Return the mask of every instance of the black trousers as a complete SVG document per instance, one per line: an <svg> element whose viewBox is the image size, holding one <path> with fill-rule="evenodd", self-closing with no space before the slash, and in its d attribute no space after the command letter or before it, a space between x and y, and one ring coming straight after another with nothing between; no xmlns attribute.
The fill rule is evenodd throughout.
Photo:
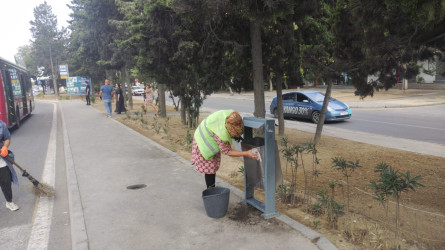
<svg viewBox="0 0 445 250"><path fill-rule="evenodd" d="M86 95L86 99L87 105L90 105L90 95Z"/></svg>
<svg viewBox="0 0 445 250"><path fill-rule="evenodd" d="M211 187L215 187L215 184L216 174L205 174L205 179L207 187L207 188Z"/></svg>
<svg viewBox="0 0 445 250"><path fill-rule="evenodd" d="M5 167L0 168L0 185L5 198L7 202L11 202L12 200L12 187L11 189L12 181L11 172L8 167L7 166Z"/></svg>

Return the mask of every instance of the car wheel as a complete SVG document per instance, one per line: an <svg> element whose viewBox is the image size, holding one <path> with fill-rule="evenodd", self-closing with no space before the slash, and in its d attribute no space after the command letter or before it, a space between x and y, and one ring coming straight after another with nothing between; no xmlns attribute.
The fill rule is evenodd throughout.
<svg viewBox="0 0 445 250"><path fill-rule="evenodd" d="M312 123L313 122L317 124L319 122L320 116L320 112L318 111L314 111L311 116Z"/></svg>
<svg viewBox="0 0 445 250"><path fill-rule="evenodd" d="M278 118L278 110L276 107L273 111L274 118Z"/></svg>

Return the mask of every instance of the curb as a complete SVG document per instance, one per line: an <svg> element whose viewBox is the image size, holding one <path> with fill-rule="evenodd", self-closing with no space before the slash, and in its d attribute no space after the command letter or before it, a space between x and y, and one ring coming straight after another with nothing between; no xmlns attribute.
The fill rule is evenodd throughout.
<svg viewBox="0 0 445 250"><path fill-rule="evenodd" d="M84 216L81 196L78 185L77 177L76 173L70 145L69 138L66 126L63 109L59 102L58 104L61 114L65 155L66 173L67 181L68 197L70 212L71 238L71 243L72 249L89 249L89 243Z"/></svg>

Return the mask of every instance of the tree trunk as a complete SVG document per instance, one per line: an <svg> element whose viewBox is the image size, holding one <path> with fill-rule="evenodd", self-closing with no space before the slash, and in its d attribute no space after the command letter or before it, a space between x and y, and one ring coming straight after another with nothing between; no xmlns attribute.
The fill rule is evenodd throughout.
<svg viewBox="0 0 445 250"><path fill-rule="evenodd" d="M284 136L284 116L283 111L282 92L282 78L279 74L277 77L277 87L276 85L277 101L278 118L279 130L279 134L280 136Z"/></svg>
<svg viewBox="0 0 445 250"><path fill-rule="evenodd" d="M56 74L53 62L52 54L52 50L51 47L49 51L50 53L50 60L52 73L53 83L54 92L56 96L59 96L59 92L57 86L57 74Z"/></svg>
<svg viewBox="0 0 445 250"><path fill-rule="evenodd" d="M396 201L396 228L395 237L397 240L398 236L399 224L400 224L399 220L400 206L399 207L400 203L400 198L401 197L397 196Z"/></svg>
<svg viewBox="0 0 445 250"><path fill-rule="evenodd" d="M122 71L124 75L123 77L124 83L124 93L129 93L128 100L129 109L132 110L133 108L133 101L131 91L131 85L130 80L129 73L127 65L125 65ZM123 95L126 96L126 94Z"/></svg>
<svg viewBox="0 0 445 250"><path fill-rule="evenodd" d="M181 122L184 125L188 124L186 122L186 105L183 103L185 103L184 100L180 100L181 110L180 108ZM180 98L182 98L181 96Z"/></svg>
<svg viewBox="0 0 445 250"><path fill-rule="evenodd" d="M407 68L407 64L405 63L404 62L403 67L404 71L402 83L402 89L404 94L406 92L404 91L408 89L408 79L406 78Z"/></svg>
<svg viewBox="0 0 445 250"><path fill-rule="evenodd" d="M252 57L253 77L254 99L254 116L256 117L265 118L265 104L264 91L263 70L262 53L262 49L261 30L259 25L254 20L250 22L250 31L252 50L251 48Z"/></svg>
<svg viewBox="0 0 445 250"><path fill-rule="evenodd" d="M161 117L166 117L166 106L165 93L166 85L164 84L158 84L158 101L159 101L158 105Z"/></svg>
<svg viewBox="0 0 445 250"><path fill-rule="evenodd" d="M272 77L270 77L269 80L269 91L272 92L273 90L273 84Z"/></svg>
<svg viewBox="0 0 445 250"><path fill-rule="evenodd" d="M324 100L321 112L317 126L316 131L313 142L314 144L318 144L321 138L322 131L326 114L327 109L331 94L333 84L331 80L328 84L326 91Z"/></svg>

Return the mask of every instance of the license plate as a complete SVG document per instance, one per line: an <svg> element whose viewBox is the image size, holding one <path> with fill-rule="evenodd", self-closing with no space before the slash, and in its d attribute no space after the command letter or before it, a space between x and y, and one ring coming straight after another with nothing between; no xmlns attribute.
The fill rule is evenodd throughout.
<svg viewBox="0 0 445 250"><path fill-rule="evenodd" d="M348 112L341 112L340 115L348 115Z"/></svg>

